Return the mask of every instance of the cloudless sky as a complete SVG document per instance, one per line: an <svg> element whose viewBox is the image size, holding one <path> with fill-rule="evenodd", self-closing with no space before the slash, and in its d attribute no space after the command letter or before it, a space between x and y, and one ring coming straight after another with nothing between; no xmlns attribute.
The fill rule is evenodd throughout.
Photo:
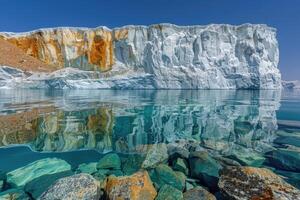
<svg viewBox="0 0 300 200"><path fill-rule="evenodd" d="M46 27L68 26L95 27L104 25L111 28L131 24L146 25L165 22L172 23L179 25L185 25L219 23L239 24L246 23L263 23L277 28L277 37L279 41L280 55L280 62L279 66L284 80L300 79L300 0L0 0L1 5L0 10L0 31L21 32Z"/></svg>

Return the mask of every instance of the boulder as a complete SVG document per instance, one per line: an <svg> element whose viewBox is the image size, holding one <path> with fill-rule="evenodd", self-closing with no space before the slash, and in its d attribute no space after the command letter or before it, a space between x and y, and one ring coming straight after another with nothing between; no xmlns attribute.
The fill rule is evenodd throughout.
<svg viewBox="0 0 300 200"><path fill-rule="evenodd" d="M97 170L97 162L92 162L90 163L84 163L79 165L77 170L82 173L92 174L96 172Z"/></svg>
<svg viewBox="0 0 300 200"><path fill-rule="evenodd" d="M0 199L3 200L30 200L29 196L27 195L26 194L23 190L16 188L12 188L14 189L10 189L0 193Z"/></svg>
<svg viewBox="0 0 300 200"><path fill-rule="evenodd" d="M177 171L180 171L186 175L188 175L189 171L187 165L188 165L186 161L187 160L185 160L181 158L177 158L173 163L173 169Z"/></svg>
<svg viewBox="0 0 300 200"><path fill-rule="evenodd" d="M52 185L41 195L39 199L42 200L65 199L70 199L95 200L99 200L101 196L100 185L101 184L90 175L88 174L80 173L82 174L78 174L68 177L62 178L57 181Z"/></svg>
<svg viewBox="0 0 300 200"><path fill-rule="evenodd" d="M123 200L127 199L134 200L152 200L156 197L157 193L151 181L147 172L148 171L140 171L130 176L126 176L120 177L110 176L108 179L106 186L106 193L108 198L112 200L118 199L119 200Z"/></svg>
<svg viewBox="0 0 300 200"><path fill-rule="evenodd" d="M141 167L144 160L145 160L145 156L140 154L128 154L124 159L122 163L122 171L123 171L125 175L133 175L131 174L135 173L140 170Z"/></svg>
<svg viewBox="0 0 300 200"><path fill-rule="evenodd" d="M159 191L158 195L156 199L157 200L181 200L183 199L183 195L181 191L175 188L170 185L166 185L168 184L164 185L163 185Z"/></svg>
<svg viewBox="0 0 300 200"><path fill-rule="evenodd" d="M222 194L225 198L238 200L241 199L268 199L272 200L279 199L284 199L291 200L300 199L300 191L286 182L278 176L268 169L262 168L248 167L244 167L236 166L234 167L227 167L221 170L220 175L220 179L218 185Z"/></svg>
<svg viewBox="0 0 300 200"><path fill-rule="evenodd" d="M272 165L276 166L276 168L284 170L299 172L300 170L300 152L295 150L279 149L277 149L266 154L270 163L272 163Z"/></svg>
<svg viewBox="0 0 300 200"><path fill-rule="evenodd" d="M234 160L236 160L243 165L246 166L261 167L265 161L266 159L262 154L248 148L247 148L240 146L236 146L232 151L230 156L227 157Z"/></svg>
<svg viewBox="0 0 300 200"><path fill-rule="evenodd" d="M121 161L119 156L117 155L119 154L114 153L111 153L107 154L103 157L101 158L97 164L97 169L114 169L118 170L121 169Z"/></svg>
<svg viewBox="0 0 300 200"><path fill-rule="evenodd" d="M167 149L168 147L168 153L170 158L172 159L176 158L180 157L178 158L188 159L189 155L189 151L185 148L179 146L175 143L176 144L170 143L172 144L168 144Z"/></svg>
<svg viewBox="0 0 300 200"><path fill-rule="evenodd" d="M212 194L203 188L198 186L198 187L188 190L184 193L183 194L183 199L186 200L216 200L216 197Z"/></svg>
<svg viewBox="0 0 300 200"><path fill-rule="evenodd" d="M167 147L165 143L160 143L158 144L153 144L152 146L147 153L146 157L143 163L142 164L142 168L146 169L147 168L153 168L159 164L164 162L168 160L168 152Z"/></svg>
<svg viewBox="0 0 300 200"><path fill-rule="evenodd" d="M21 187L32 180L41 176L49 174L53 174L65 171L71 170L71 166L65 161L60 159L54 158L48 158L44 159L38 160L27 165L23 167L17 169L8 173L7 174L7 181L11 186L16 187Z"/></svg>
<svg viewBox="0 0 300 200"><path fill-rule="evenodd" d="M189 157L189 163L192 177L200 179L205 185L212 188L216 188L219 176L219 170L223 168L222 167L219 163L206 152L204 151L200 151L196 152L192 152Z"/></svg>
<svg viewBox="0 0 300 200"><path fill-rule="evenodd" d="M172 168L165 164L159 164L155 169L151 170L150 175L151 179L157 186L159 188L166 184L170 185L177 189L181 191L183 191L185 187L185 183L186 177L183 173L178 171L174 171Z"/></svg>
<svg viewBox="0 0 300 200"><path fill-rule="evenodd" d="M36 199L50 186L56 181L61 178L73 175L74 173L71 171L65 171L60 173L50 174L44 175L32 180L25 185L24 190L28 193L35 199Z"/></svg>

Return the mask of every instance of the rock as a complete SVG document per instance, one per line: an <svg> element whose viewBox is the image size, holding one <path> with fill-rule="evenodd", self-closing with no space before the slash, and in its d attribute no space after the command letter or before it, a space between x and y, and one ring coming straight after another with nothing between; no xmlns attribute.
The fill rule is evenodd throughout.
<svg viewBox="0 0 300 200"><path fill-rule="evenodd" d="M189 151L186 149L177 145L175 142L175 144L171 143L167 146L168 148L168 152L170 159L174 159L180 157L178 158L188 159L189 155Z"/></svg>
<svg viewBox="0 0 300 200"><path fill-rule="evenodd" d="M42 200L65 199L74 199L95 200L99 200L101 196L100 185L101 184L90 175L81 173L83 174L77 174L72 176L59 179L59 180L52 185L41 195L39 199Z"/></svg>
<svg viewBox="0 0 300 200"><path fill-rule="evenodd" d="M183 199L186 200L216 200L216 197L212 194L203 188L198 186L198 187L188 190L184 193L183 194Z"/></svg>
<svg viewBox="0 0 300 200"><path fill-rule="evenodd" d="M109 199L115 200L113 199L124 200L128 199L133 200L153 200L156 196L157 194L155 189L147 172L148 171L140 171L130 176L118 177L110 176L107 183L106 188L106 193Z"/></svg>
<svg viewBox="0 0 300 200"><path fill-rule="evenodd" d="M183 159L181 158L177 158L173 163L173 169L177 171L180 171L186 175L188 175L189 171L187 166L187 162Z"/></svg>
<svg viewBox="0 0 300 200"><path fill-rule="evenodd" d="M36 199L50 186L56 181L61 178L73 175L74 173L71 171L66 171L62 172L53 174L44 175L32 180L25 185L24 190L28 193L35 199Z"/></svg>
<svg viewBox="0 0 300 200"><path fill-rule="evenodd" d="M106 169L99 169L99 170L91 175L97 180L101 182L106 178L108 173L109 173L110 170Z"/></svg>
<svg viewBox="0 0 300 200"><path fill-rule="evenodd" d="M224 166L240 166L242 165L238 162L232 159L220 156L215 157L213 158L220 162L221 165Z"/></svg>
<svg viewBox="0 0 300 200"><path fill-rule="evenodd" d="M113 153L108 153L110 154L106 154L103 158L102 157L99 161L97 165L97 169L113 169L120 170L121 168L121 161L119 156L117 155L119 154Z"/></svg>
<svg viewBox="0 0 300 200"><path fill-rule="evenodd" d="M71 166L65 161L60 159L54 158L48 158L44 159L38 160L27 165L23 167L17 169L8 173L7 174L7 182L14 187L19 187L23 186L27 183L34 179L44 175L51 174L53 174L65 171L71 170Z"/></svg>
<svg viewBox="0 0 300 200"><path fill-rule="evenodd" d="M93 162L91 163L87 163L89 164L84 163L79 165L77 170L82 173L92 174L96 172L97 170L97 162Z"/></svg>
<svg viewBox="0 0 300 200"><path fill-rule="evenodd" d="M121 176L122 176L125 174L120 170L110 170L106 173L107 175L107 176L111 175L118 176L116 177Z"/></svg>
<svg viewBox="0 0 300 200"><path fill-rule="evenodd" d="M186 187L185 185L186 191L194 188L194 185L187 181L186 182Z"/></svg>
<svg viewBox="0 0 300 200"><path fill-rule="evenodd" d="M236 160L240 163L245 166L249 166L260 167L262 166L266 159L261 153L258 153L254 151L249 151L249 149L238 146L237 146L229 157L231 159Z"/></svg>
<svg viewBox="0 0 300 200"><path fill-rule="evenodd" d="M157 184L158 188L160 188L164 185L167 184L172 186L179 190L183 191L184 190L186 177L185 176L182 172L177 172L172 170L172 168L165 164L159 164L155 169L151 170L150 175L152 181Z"/></svg>
<svg viewBox="0 0 300 200"><path fill-rule="evenodd" d="M145 156L138 154L131 154L127 156L126 156L124 160L124 162L122 162L122 171L123 171L125 175L130 175L139 171L141 167L144 160L145 160Z"/></svg>
<svg viewBox="0 0 300 200"><path fill-rule="evenodd" d="M219 174L219 170L222 169L222 166L206 152L205 151L201 151L199 152L194 152L190 154L189 159L189 163L191 172L191 176L195 178L198 178L206 185L213 188L216 188L218 180Z"/></svg>
<svg viewBox="0 0 300 200"><path fill-rule="evenodd" d="M300 199L300 191L293 187L271 171L267 169L263 168L245 167L237 167L228 167L221 170L220 175L220 179L218 185L221 191L225 198L234 199L238 200L241 199L290 199L288 200Z"/></svg>
<svg viewBox="0 0 300 200"><path fill-rule="evenodd" d="M0 33L0 37L12 43L32 56L53 66L59 66L60 70L49 74L34 74L32 78L14 78L9 81L3 81L2 87L10 88L21 87L26 88L30 87L39 88L44 87L61 89L66 88L82 88L89 89L93 88L140 89L166 88L173 89L281 89L281 76L278 68L279 56L278 43L276 37L276 29L264 25L246 24L237 26L222 24L212 24L205 26L178 26L171 24L156 24L148 26L128 26L112 29L101 27L91 29L83 28L62 28L42 29L25 33ZM60 37L68 35L67 40ZM71 71L70 66L77 68ZM88 69L90 73L82 71ZM50 51L49 46L54 46ZM108 72L103 76L103 71ZM37 79L38 75L42 77Z"/></svg>
<svg viewBox="0 0 300 200"><path fill-rule="evenodd" d="M285 170L299 172L300 170L300 152L294 150L278 149L277 149L266 154L270 163L280 169Z"/></svg>
<svg viewBox="0 0 300 200"><path fill-rule="evenodd" d="M14 189L10 189L0 193L0 199L3 200L30 200L30 199L23 190L15 188Z"/></svg>
<svg viewBox="0 0 300 200"><path fill-rule="evenodd" d="M147 168L153 168L157 165L166 161L167 161L168 158L167 147L165 143L161 143L157 144L153 144L149 151L148 151L145 159L142 165L142 168L146 169Z"/></svg>
<svg viewBox="0 0 300 200"><path fill-rule="evenodd" d="M175 188L170 185L166 185L168 184L164 185L163 185L159 191L158 196L157 195L156 200L181 200L183 199L183 195L181 191Z"/></svg>

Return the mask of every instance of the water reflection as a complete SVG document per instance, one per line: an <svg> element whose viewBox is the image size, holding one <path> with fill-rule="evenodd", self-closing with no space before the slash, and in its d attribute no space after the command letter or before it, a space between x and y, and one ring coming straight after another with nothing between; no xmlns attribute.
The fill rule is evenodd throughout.
<svg viewBox="0 0 300 200"><path fill-rule="evenodd" d="M236 158L241 162L254 165L258 162L263 162L264 158L261 154L273 148L271 144L275 137L273 132L277 129L276 112L279 108L280 96L280 91L228 91L223 90L191 91L168 90L158 91L114 91L110 90L94 91L61 91L27 90L13 91L0 91L1 98L0 103L1 112L0 121L0 146L6 146L20 144L28 144L34 151L43 152L59 152L72 151L80 149L95 149L100 152L116 151L130 153L143 152L148 144L165 142L170 143L189 140L198 142L203 147L223 155Z"/></svg>

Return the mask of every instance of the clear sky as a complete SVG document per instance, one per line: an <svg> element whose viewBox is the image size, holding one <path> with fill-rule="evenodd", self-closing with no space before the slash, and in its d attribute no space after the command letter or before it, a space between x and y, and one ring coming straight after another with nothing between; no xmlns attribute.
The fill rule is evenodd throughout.
<svg viewBox="0 0 300 200"><path fill-rule="evenodd" d="M141 24L146 25L165 22L172 23L179 25L185 25L219 23L239 24L246 23L263 23L277 28L280 52L280 62L279 67L282 73L283 79L287 80L300 79L300 0L0 0L1 5L0 14L0 31L5 31L18 32L31 30L44 27L71 26L90 27L94 27L103 25L111 28L131 24Z"/></svg>

